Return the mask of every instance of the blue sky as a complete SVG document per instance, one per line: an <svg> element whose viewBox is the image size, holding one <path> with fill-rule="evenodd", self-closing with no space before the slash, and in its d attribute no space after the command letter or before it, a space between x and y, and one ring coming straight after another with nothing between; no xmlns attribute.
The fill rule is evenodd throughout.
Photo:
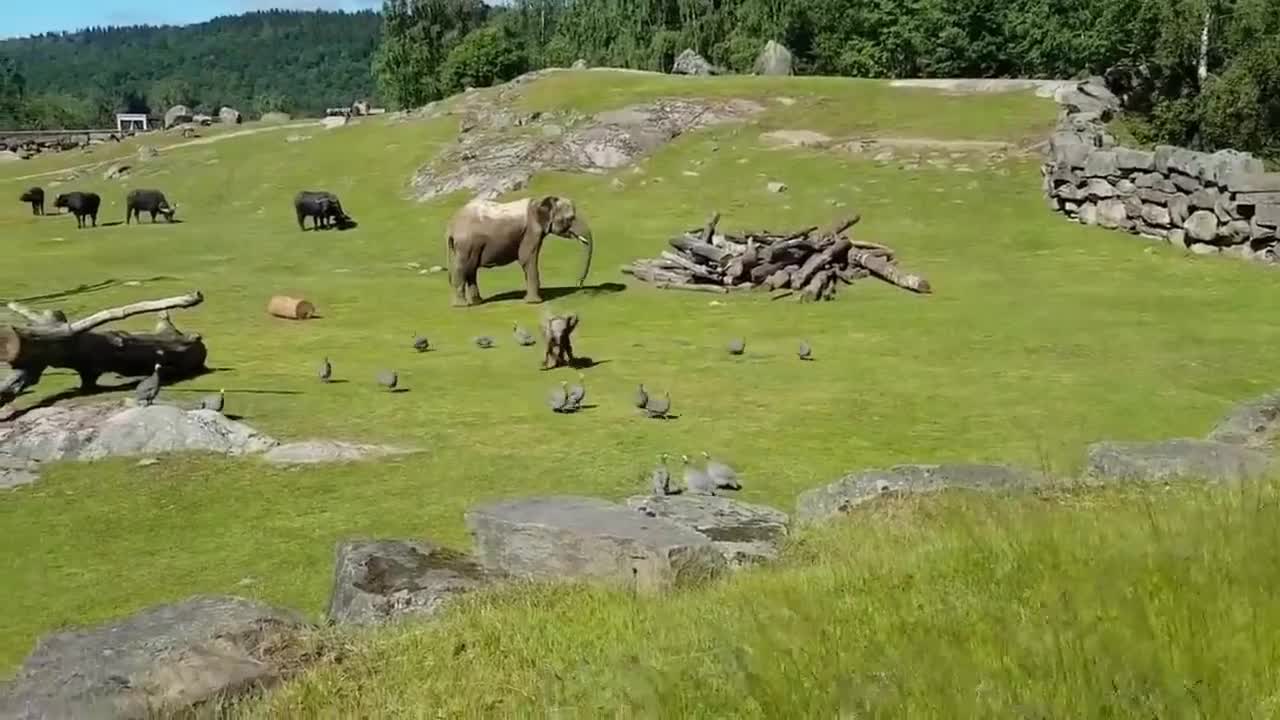
<svg viewBox="0 0 1280 720"><path fill-rule="evenodd" d="M94 25L183 24L203 21L218 16L271 8L349 10L379 8L382 0L0 0L5 7L0 11L0 37L15 37L50 31L71 30Z"/></svg>

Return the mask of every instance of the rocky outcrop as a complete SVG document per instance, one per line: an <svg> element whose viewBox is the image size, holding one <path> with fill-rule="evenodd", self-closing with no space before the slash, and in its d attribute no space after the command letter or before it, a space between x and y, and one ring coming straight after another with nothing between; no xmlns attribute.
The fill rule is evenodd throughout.
<svg viewBox="0 0 1280 720"><path fill-rule="evenodd" d="M169 129L182 124L192 122L193 116L191 109L184 105L175 105L165 112L163 120L165 129Z"/></svg>
<svg viewBox="0 0 1280 720"><path fill-rule="evenodd" d="M721 575L729 567L723 554L706 536L670 521L644 515L622 505L592 498L564 496L522 499L500 502L475 508L466 513L466 524L474 539L476 557L488 570L518 579L541 581L589 580L608 583L646 594L699 583Z"/></svg>
<svg viewBox="0 0 1280 720"><path fill-rule="evenodd" d="M242 121L242 114L237 110L228 106L220 108L218 115L219 121L224 124L240 124Z"/></svg>
<svg viewBox="0 0 1280 720"><path fill-rule="evenodd" d="M586 60L582 58L579 58L571 64L570 69L575 70L585 70L589 68L589 66Z"/></svg>
<svg viewBox="0 0 1280 720"><path fill-rule="evenodd" d="M832 138L822 133L808 130L794 130L785 129L766 132L760 135L761 142L772 147L793 147L818 148L825 147L833 142Z"/></svg>
<svg viewBox="0 0 1280 720"><path fill-rule="evenodd" d="M1271 467L1269 454L1246 447L1207 440L1174 439L1154 442L1102 442L1089 446L1087 461L1088 475L1095 480L1151 483L1178 480L1199 480L1209 482L1236 482L1263 477Z"/></svg>
<svg viewBox="0 0 1280 720"><path fill-rule="evenodd" d="M333 623L362 625L381 624L408 618L421 619L437 616L456 596L488 586L494 578L468 555L421 540L377 540L357 539L342 542L338 546L328 617Z"/></svg>
<svg viewBox="0 0 1280 720"><path fill-rule="evenodd" d="M707 76L720 74L720 70L691 48L683 51L676 57L671 70L671 74L677 74L695 76Z"/></svg>
<svg viewBox="0 0 1280 720"><path fill-rule="evenodd" d="M1020 491L1042 486L1047 480L1038 473L1003 465L963 464L943 464L939 465L898 465L885 470L879 469L853 473L829 485L802 493L797 499L796 517L800 522L811 523L838 516L882 497L890 495L931 493L954 489L996 492Z"/></svg>
<svg viewBox="0 0 1280 720"><path fill-rule="evenodd" d="M1059 90L1055 97L1064 110L1048 147L1048 157L1043 167L1044 187L1052 208L1081 223L1122 230L1185 247L1198 254L1226 253L1263 262L1280 262L1280 173L1266 173L1261 159L1229 149L1210 154L1169 146L1158 146L1152 152L1118 146L1104 125L1120 107L1119 101L1098 77Z"/></svg>
<svg viewBox="0 0 1280 720"><path fill-rule="evenodd" d="M1280 437L1280 392L1274 392L1237 405L1214 427L1207 439L1219 442L1256 447L1269 447L1275 438Z"/></svg>
<svg viewBox="0 0 1280 720"><path fill-rule="evenodd" d="M775 560L788 533L789 520L786 513L771 507L746 503L725 497L692 495L654 496L633 496L626 501L628 506L649 517L662 518L708 537L734 568Z"/></svg>
<svg viewBox="0 0 1280 720"><path fill-rule="evenodd" d="M177 604L150 608L123 620L85 629L54 633L40 640L13 680L0 685L0 717L16 720L43 720L49 718L150 718L188 711L209 702L227 698L270 685L290 673L299 657L299 641L308 626L297 614L235 597L199 597Z"/></svg>
<svg viewBox="0 0 1280 720"><path fill-rule="evenodd" d="M753 72L758 75L781 76L794 75L793 58L792 54L786 47L773 40L769 40L756 58L753 68Z"/></svg>

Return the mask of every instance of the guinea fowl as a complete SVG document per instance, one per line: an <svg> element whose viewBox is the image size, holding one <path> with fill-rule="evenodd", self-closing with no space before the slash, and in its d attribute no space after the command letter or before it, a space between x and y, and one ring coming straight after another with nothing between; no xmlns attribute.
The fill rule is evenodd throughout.
<svg viewBox="0 0 1280 720"><path fill-rule="evenodd" d="M797 354L800 360L804 361L808 361L812 360L812 349L806 341L801 341L798 350Z"/></svg>
<svg viewBox="0 0 1280 720"><path fill-rule="evenodd" d="M575 411L581 409L582 403L585 398L586 392L584 383L585 377L582 373L578 373L579 380L578 384L569 388L567 392L566 410Z"/></svg>
<svg viewBox="0 0 1280 720"><path fill-rule="evenodd" d="M140 406L150 406L158 396L161 386L160 372L161 364L157 362L154 367L153 373L138 384L135 390L135 398Z"/></svg>
<svg viewBox="0 0 1280 720"><path fill-rule="evenodd" d="M653 470L650 476L651 493L655 496L663 496L667 495L678 494L681 490L671 487L669 470L667 466L667 461L669 456L666 452L659 455L659 463Z"/></svg>
<svg viewBox="0 0 1280 720"><path fill-rule="evenodd" d="M416 335L413 342L413 347L417 352L422 353L430 349L430 344L428 338L420 335Z"/></svg>
<svg viewBox="0 0 1280 720"><path fill-rule="evenodd" d="M173 323L170 314L167 310L159 312L159 317L152 333L159 335L183 335Z"/></svg>
<svg viewBox="0 0 1280 720"><path fill-rule="evenodd" d="M515 323L513 326L513 338L517 345L524 347L532 346L537 343L533 335Z"/></svg>
<svg viewBox="0 0 1280 720"><path fill-rule="evenodd" d="M705 495L715 495L716 483L705 470L694 467L688 455L682 455L682 460L684 464L683 477L686 489L690 494Z"/></svg>
<svg viewBox="0 0 1280 720"><path fill-rule="evenodd" d="M332 365L327 357L322 360L322 361L318 369L318 376L322 383L326 383L330 382L332 375Z"/></svg>
<svg viewBox="0 0 1280 720"><path fill-rule="evenodd" d="M398 374L393 370L383 370L377 374L377 382L389 390L394 391L398 385Z"/></svg>
<svg viewBox="0 0 1280 720"><path fill-rule="evenodd" d="M671 406L671 402L669 394L664 392L664 397L659 399L652 396L648 397L645 405L643 409L647 416L651 418L664 418L668 417Z"/></svg>
<svg viewBox="0 0 1280 720"><path fill-rule="evenodd" d="M728 465L712 458L708 452L703 451L703 455L706 460L706 471L713 481L716 488L732 490L741 490L742 488L737 471Z"/></svg>
<svg viewBox="0 0 1280 720"><path fill-rule="evenodd" d="M568 400L567 382L562 381L559 387L553 389L550 394L548 401L549 405L554 412L559 413L567 412Z"/></svg>
<svg viewBox="0 0 1280 720"><path fill-rule="evenodd" d="M745 351L745 340L741 338L735 338L728 343L727 350L732 355L742 355Z"/></svg>
<svg viewBox="0 0 1280 720"><path fill-rule="evenodd" d="M492 349L495 345L493 338L486 336L481 336L474 339L476 346L482 349Z"/></svg>
<svg viewBox="0 0 1280 720"><path fill-rule="evenodd" d="M643 411L647 407L649 399L649 395L643 384L639 384L635 394L633 402L635 407Z"/></svg>
<svg viewBox="0 0 1280 720"><path fill-rule="evenodd" d="M225 389L220 389L218 393L206 396L201 401L200 408L204 410L211 410L218 413L222 413L225 406Z"/></svg>

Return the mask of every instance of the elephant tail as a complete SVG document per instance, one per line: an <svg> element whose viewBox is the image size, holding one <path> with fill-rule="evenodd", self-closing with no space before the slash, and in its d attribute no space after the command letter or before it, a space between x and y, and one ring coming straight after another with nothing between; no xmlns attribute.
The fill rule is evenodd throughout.
<svg viewBox="0 0 1280 720"><path fill-rule="evenodd" d="M455 241L453 235L448 233L446 242L447 248L446 267L451 287L455 288L459 287L460 278L456 266L456 254Z"/></svg>

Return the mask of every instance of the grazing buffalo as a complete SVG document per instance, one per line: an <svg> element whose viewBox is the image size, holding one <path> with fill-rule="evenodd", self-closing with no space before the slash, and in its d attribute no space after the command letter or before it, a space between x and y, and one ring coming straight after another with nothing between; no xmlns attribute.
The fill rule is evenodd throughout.
<svg viewBox="0 0 1280 720"><path fill-rule="evenodd" d="M87 192L73 192L58 195L54 202L54 207L67 209L76 216L78 229L85 226L84 218L89 216L95 228L98 213L101 202L100 196L95 193Z"/></svg>
<svg viewBox="0 0 1280 720"><path fill-rule="evenodd" d="M294 203L299 228L305 231L304 221L308 217L312 218L314 230L330 227L330 223L340 229L352 225L352 219L345 213L337 196L325 191L302 191L295 196Z"/></svg>
<svg viewBox="0 0 1280 720"><path fill-rule="evenodd" d="M44 215L44 208L45 194L43 189L39 187L32 187L20 196L20 202L29 203L32 208L33 215Z"/></svg>
<svg viewBox="0 0 1280 720"><path fill-rule="evenodd" d="M169 204L164 194L157 190L133 190L126 196L126 224L130 224L133 219L140 221L142 212L149 212L153 224L156 220L157 214L163 215L167 222L173 222L177 207Z"/></svg>

